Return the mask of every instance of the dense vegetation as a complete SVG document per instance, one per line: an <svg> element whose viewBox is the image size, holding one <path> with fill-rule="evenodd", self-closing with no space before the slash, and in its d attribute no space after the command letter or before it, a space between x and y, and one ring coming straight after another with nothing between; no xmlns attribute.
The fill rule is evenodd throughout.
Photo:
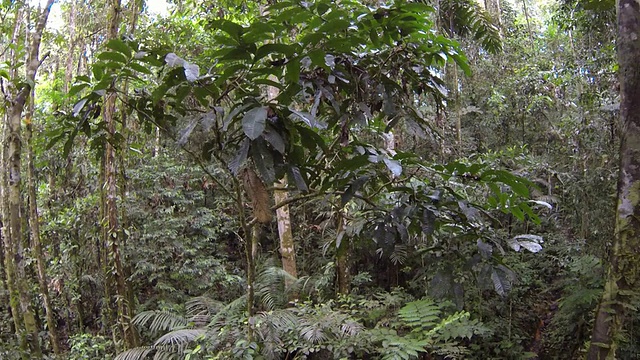
<svg viewBox="0 0 640 360"><path fill-rule="evenodd" d="M612 1L501 2L497 0L295 1L172 1L160 15L148 9L157 2L140 0L1 1L0 88L2 95L0 298L0 359L521 359L636 358L640 355L637 286L640 270L637 235L640 198L635 113L640 43L633 36L640 14L619 12Z"/></svg>

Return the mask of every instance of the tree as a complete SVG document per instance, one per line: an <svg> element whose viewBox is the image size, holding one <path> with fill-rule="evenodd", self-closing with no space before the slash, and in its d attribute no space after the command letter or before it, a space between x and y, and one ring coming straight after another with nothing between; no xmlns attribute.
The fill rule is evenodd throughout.
<svg viewBox="0 0 640 360"><path fill-rule="evenodd" d="M640 33L640 8L637 2L628 0L618 1L618 48L620 95L620 133L621 137L619 179L618 178L615 236L610 253L605 287L597 312L587 359L592 360L614 359L620 338L628 323L627 319L632 301L638 297L637 291L640 284L640 114L637 110L640 105L640 66L637 61L640 56L640 39L637 34Z"/></svg>
<svg viewBox="0 0 640 360"><path fill-rule="evenodd" d="M2 171L6 174L2 185L3 191L3 209L2 213L5 267L16 334L19 336L23 353L26 359L30 351L31 355L37 358L42 358L38 335L38 329L27 286L29 282L25 270L25 261L23 231L23 226L22 170L22 116L36 81L36 73L41 64L39 55L42 36L54 1L48 0L45 6L38 14L35 30L28 42L25 80L13 82L17 85L12 95L6 116L5 132L3 138L3 156ZM28 6L17 8L13 38L18 41L21 27L22 16L29 16ZM18 64L21 60L16 51L12 61L14 68L14 80L18 80Z"/></svg>
<svg viewBox="0 0 640 360"><path fill-rule="evenodd" d="M119 326L122 332L125 349L137 346L137 336L131 321L133 314L133 304L131 304L129 293L130 289L125 271L123 256L121 252L122 243L124 238L124 232L119 221L117 204L118 194L118 176L116 147L119 142L116 136L116 102L117 96L114 82L105 95L104 108L102 115L108 135L104 148L103 164L104 188L104 217L103 221L104 231L104 241L107 257L105 272L107 279L111 278L112 273L115 283L117 311ZM111 0L109 8L109 21L107 35L108 40L117 39L122 7L120 0Z"/></svg>

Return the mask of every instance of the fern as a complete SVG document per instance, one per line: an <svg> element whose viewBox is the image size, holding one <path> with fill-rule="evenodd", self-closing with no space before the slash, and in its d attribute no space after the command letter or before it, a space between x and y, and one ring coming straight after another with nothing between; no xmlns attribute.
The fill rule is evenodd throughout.
<svg viewBox="0 0 640 360"><path fill-rule="evenodd" d="M465 311L457 312L444 317L442 304L436 304L433 299L426 298L420 300L409 302L398 311L398 329L408 331L404 336L398 335L397 330L386 328L378 328L368 332L374 340L382 345L378 350L384 359L407 359L416 357L422 352L437 354L450 359L457 359L464 358L468 351L460 341L470 339L476 335L484 335L489 331L476 320L470 320L470 314Z"/></svg>
<svg viewBox="0 0 640 360"><path fill-rule="evenodd" d="M404 322L404 324L416 330L424 330L432 328L436 325L441 313L439 308L432 299L427 298L424 299L407 303L404 307L400 309L398 314L400 319Z"/></svg>

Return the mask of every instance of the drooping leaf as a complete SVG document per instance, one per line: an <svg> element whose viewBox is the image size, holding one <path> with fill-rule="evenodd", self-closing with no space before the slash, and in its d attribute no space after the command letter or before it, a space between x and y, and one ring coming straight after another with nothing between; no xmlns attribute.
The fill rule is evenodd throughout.
<svg viewBox="0 0 640 360"><path fill-rule="evenodd" d="M229 126L235 117L237 115L252 105L253 104L243 104L243 105L235 107L232 111L230 111L228 115L223 119L223 131L227 131Z"/></svg>
<svg viewBox="0 0 640 360"><path fill-rule="evenodd" d="M185 61L183 65L186 79L190 82L192 82L196 81L199 77L200 76L199 71L200 70L198 65L197 64L193 64Z"/></svg>
<svg viewBox="0 0 640 360"><path fill-rule="evenodd" d="M183 66L185 62L185 60L181 58L174 53L170 53L165 56L165 61L170 67L174 67Z"/></svg>
<svg viewBox="0 0 640 360"><path fill-rule="evenodd" d="M390 159L384 156L383 161L387 167L391 172L394 178L395 177L399 177L402 173L403 168L399 161L391 159Z"/></svg>
<svg viewBox="0 0 640 360"><path fill-rule="evenodd" d="M195 117L194 117L190 122L187 127L183 130L181 135L177 142L178 146L182 146L186 144L188 140L189 137L197 125L199 119Z"/></svg>
<svg viewBox="0 0 640 360"><path fill-rule="evenodd" d="M291 166L290 169L290 173L293 179L295 184L298 189L304 192L308 192L308 187L305 180L302 175L299 168L296 166Z"/></svg>
<svg viewBox="0 0 640 360"><path fill-rule="evenodd" d="M134 70L149 75L152 73L150 69L148 68L139 64L135 62L133 62L128 65Z"/></svg>
<svg viewBox="0 0 640 360"><path fill-rule="evenodd" d="M75 104L72 111L73 116L77 116L84 107L88 100L88 98L86 97L82 99Z"/></svg>
<svg viewBox="0 0 640 360"><path fill-rule="evenodd" d="M341 206L343 206L351 200L362 187L370 178L370 176L366 175L360 177L356 179L350 184L341 196Z"/></svg>
<svg viewBox="0 0 640 360"><path fill-rule="evenodd" d="M231 21L224 19L220 19L211 21L210 25L214 28L219 29L223 31L229 35L234 39L239 41L244 29L242 26L235 23Z"/></svg>
<svg viewBox="0 0 640 360"><path fill-rule="evenodd" d="M266 107L258 107L250 110L245 114L242 120L243 130L246 136L252 140L254 140L259 137L263 133L265 129L268 112Z"/></svg>
<svg viewBox="0 0 640 360"><path fill-rule="evenodd" d="M233 159L229 163L229 167L233 174L237 176L241 167L245 164L248 157L250 145L250 140L245 138L240 148Z"/></svg>
<svg viewBox="0 0 640 360"><path fill-rule="evenodd" d="M284 154L285 152L285 144L283 139L281 135L274 129L270 127L267 127L267 128L263 135L267 142L272 145L274 149L276 149L279 153Z"/></svg>
<svg viewBox="0 0 640 360"><path fill-rule="evenodd" d="M73 96L78 93L82 90L88 87L90 85L87 83L79 83L72 86L67 94L69 97Z"/></svg>
<svg viewBox="0 0 640 360"><path fill-rule="evenodd" d="M258 138L251 142L251 156L256 167L260 175L264 182L268 184L272 184L275 180L275 173L274 162L273 157L270 150L267 148L266 143L262 136Z"/></svg>
<svg viewBox="0 0 640 360"><path fill-rule="evenodd" d="M300 79L300 59L297 57L292 59L287 63L285 77L286 80L292 83L297 83Z"/></svg>

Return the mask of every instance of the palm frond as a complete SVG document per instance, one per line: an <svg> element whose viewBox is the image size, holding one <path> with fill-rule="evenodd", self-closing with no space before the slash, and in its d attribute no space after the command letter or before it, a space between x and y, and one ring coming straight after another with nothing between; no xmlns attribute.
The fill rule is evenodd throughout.
<svg viewBox="0 0 640 360"><path fill-rule="evenodd" d="M114 360L142 360L146 359L153 354L153 360L169 360L178 358L180 354L170 347L162 346L157 346L143 346L127 350L117 355Z"/></svg>
<svg viewBox="0 0 640 360"><path fill-rule="evenodd" d="M154 310L150 311L145 311L136 315L133 320L133 324L138 327L143 327L147 328L154 333L168 331L187 326L189 322L181 315L165 311Z"/></svg>
<svg viewBox="0 0 640 360"><path fill-rule="evenodd" d="M255 294L260 300L262 304L266 309L271 310L284 305L288 301L284 287L285 279L296 280L294 278L280 267L274 266L268 260L258 272L255 283L256 289Z"/></svg>
<svg viewBox="0 0 640 360"><path fill-rule="evenodd" d="M206 329L178 329L170 332L160 337L154 344L154 346L158 346L165 345L170 346L178 352L182 352L187 344L206 334Z"/></svg>
<svg viewBox="0 0 640 360"><path fill-rule="evenodd" d="M234 314L241 313L245 307L247 302L247 298L246 294L239 297L219 310L211 319L207 327L211 329L218 329L223 327L227 324L226 318Z"/></svg>
<svg viewBox="0 0 640 360"><path fill-rule="evenodd" d="M499 29L493 22L490 15L473 0L443 0L439 2L440 8L439 14L441 19L440 23L450 36L458 35L464 37L472 37L480 42L481 46L487 51L491 53L497 53L501 51L502 47L502 43Z"/></svg>
<svg viewBox="0 0 640 360"><path fill-rule="evenodd" d="M142 346L144 347L139 347L127 350L117 355L114 360L142 360L157 350L153 347L149 346Z"/></svg>

